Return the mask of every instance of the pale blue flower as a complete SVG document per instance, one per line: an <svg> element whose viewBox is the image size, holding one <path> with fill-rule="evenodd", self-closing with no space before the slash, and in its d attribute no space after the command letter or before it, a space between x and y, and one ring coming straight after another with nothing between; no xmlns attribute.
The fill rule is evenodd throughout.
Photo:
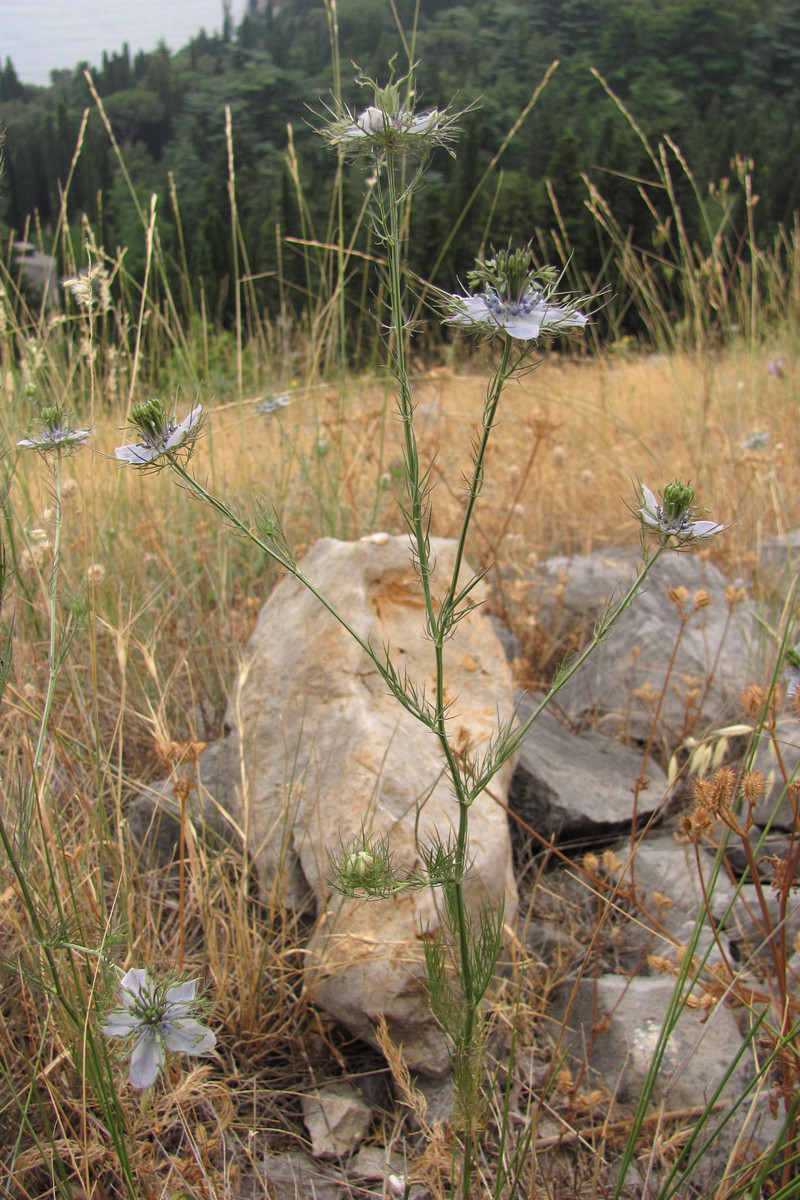
<svg viewBox="0 0 800 1200"><path fill-rule="evenodd" d="M178 423L167 413L162 401L153 399L136 406L131 412L131 422L136 428L142 439L139 443L116 447L115 454L118 459L140 465L150 464L162 456L171 456L182 447L191 448L197 436L202 418L202 407L198 404L193 407L188 416Z"/></svg>
<svg viewBox="0 0 800 1200"><path fill-rule="evenodd" d="M515 250L510 247L493 252L490 258L476 260L476 268L466 277L474 295L440 295L446 319L450 324L471 326L480 332L500 332L522 341L534 341L543 336L586 325L589 319L579 308L580 302L558 294L556 290L561 276L554 267L536 267L531 243Z"/></svg>
<svg viewBox="0 0 800 1200"><path fill-rule="evenodd" d="M17 447L34 449L45 455L51 453L71 454L86 442L91 431L85 429L73 429L61 406L53 406L42 409L40 430L17 442Z"/></svg>
<svg viewBox="0 0 800 1200"><path fill-rule="evenodd" d="M357 140L362 138L383 140L394 135L407 135L417 136L432 133L443 116L437 109L421 114L416 114L400 108L394 115L377 106L370 106L342 128L338 135L340 140Z"/></svg>
<svg viewBox="0 0 800 1200"><path fill-rule="evenodd" d="M254 411L261 413L271 413L279 409L288 405L291 401L291 397L289 393L275 395L271 395L262 401L255 405Z"/></svg>
<svg viewBox="0 0 800 1200"><path fill-rule="evenodd" d="M519 340L533 341L545 334L556 333L568 327L584 327L587 323L588 317L574 307L553 303L542 290L532 286L515 299L506 299L490 288L478 296L452 296L448 320L450 324L476 326L486 330L500 330Z"/></svg>
<svg viewBox="0 0 800 1200"><path fill-rule="evenodd" d="M131 968L120 980L121 1007L112 1011L101 1030L108 1037L135 1037L129 1065L129 1078L133 1088L144 1089L152 1086L165 1063L167 1050L196 1056L208 1053L216 1044L216 1034L189 1015L195 1002L196 981L192 980L166 987L149 983L145 969Z"/></svg>
<svg viewBox="0 0 800 1200"><path fill-rule="evenodd" d="M638 511L645 528L666 538L674 537L681 543L709 537L723 531L724 526L710 520L695 520L693 502L695 493L693 487L676 482L665 486L661 503L647 485L641 485L644 504Z"/></svg>

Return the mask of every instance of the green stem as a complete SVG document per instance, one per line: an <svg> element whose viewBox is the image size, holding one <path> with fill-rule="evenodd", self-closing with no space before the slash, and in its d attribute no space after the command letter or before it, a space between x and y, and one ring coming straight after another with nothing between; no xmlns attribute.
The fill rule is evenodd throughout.
<svg viewBox="0 0 800 1200"><path fill-rule="evenodd" d="M488 391L483 412L481 437L475 454L473 470L459 536L450 589L441 611L449 616L457 602L458 590L458 580L465 551L466 540L475 504L483 486L485 455L496 417L498 405L507 380L520 360L511 367L513 340L507 333L504 340L501 363L496 370Z"/></svg>
<svg viewBox="0 0 800 1200"><path fill-rule="evenodd" d="M398 384L398 405L403 426L407 494L409 501L409 511L407 515L415 544L419 575L422 586L430 635L435 642L439 632L430 586L431 570L428 538L425 522L426 509L423 486L420 479L419 458L413 424L414 405L405 360L405 319L403 309L404 290L401 260L401 234L399 224L399 201L393 152L388 148L385 161L388 195L388 206L384 206L382 190L378 189L380 221L387 246L387 262L389 274L389 294L391 310L391 325L389 333L389 351L391 368Z"/></svg>
<svg viewBox="0 0 800 1200"><path fill-rule="evenodd" d="M48 682L35 753L33 759L33 775L40 769L46 734L58 670L56 659L57 633L57 586L59 566L62 518L62 454L60 446L56 452L55 481L55 524L53 560L48 588L49 612L49 665Z"/></svg>

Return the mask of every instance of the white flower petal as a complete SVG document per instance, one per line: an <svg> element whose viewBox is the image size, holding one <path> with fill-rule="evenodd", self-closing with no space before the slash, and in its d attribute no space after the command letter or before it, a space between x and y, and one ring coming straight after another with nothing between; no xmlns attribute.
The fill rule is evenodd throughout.
<svg viewBox="0 0 800 1200"><path fill-rule="evenodd" d="M641 488L646 507L641 512L648 514L657 521L658 502L655 495L647 486L642 484Z"/></svg>
<svg viewBox="0 0 800 1200"><path fill-rule="evenodd" d="M409 132L417 134L423 134L429 132L435 127L439 120L440 115L438 109L434 109L427 113L417 115L413 117L408 127Z"/></svg>
<svg viewBox="0 0 800 1200"><path fill-rule="evenodd" d="M165 996L167 1003L171 1005L190 1003L194 1000L197 980L190 980L174 986L167 989Z"/></svg>
<svg viewBox="0 0 800 1200"><path fill-rule="evenodd" d="M142 445L126 445L115 448L115 456L118 459L136 464L148 463L162 453L162 449L154 447Z"/></svg>
<svg viewBox="0 0 800 1200"><path fill-rule="evenodd" d="M187 436L188 431L181 423L163 443L163 450L167 450L175 448L184 442Z"/></svg>
<svg viewBox="0 0 800 1200"><path fill-rule="evenodd" d="M164 1038L167 1048L172 1051L181 1052L191 1055L199 1055L210 1051L216 1044L216 1036L211 1029L192 1019L182 1019L165 1023L163 1028Z"/></svg>
<svg viewBox="0 0 800 1200"><path fill-rule="evenodd" d="M165 1052L152 1028L146 1027L140 1035L132 1051L129 1070L129 1078L132 1086L141 1089L149 1088L154 1083L165 1060Z"/></svg>
<svg viewBox="0 0 800 1200"><path fill-rule="evenodd" d="M386 127L387 123L384 114L381 109L375 106L371 106L358 116L356 123L359 128L365 133L370 134L376 134L382 132Z"/></svg>
<svg viewBox="0 0 800 1200"><path fill-rule="evenodd" d="M167 989L165 996L166 1006L166 1021L168 1022L188 1016L195 999L196 981L191 980Z"/></svg>
<svg viewBox="0 0 800 1200"><path fill-rule="evenodd" d="M585 326L588 319L583 313L567 309L557 305L537 305L533 312L541 312L541 324L543 328L550 326Z"/></svg>
<svg viewBox="0 0 800 1200"><path fill-rule="evenodd" d="M699 520L692 523L691 530L692 536L699 538L712 536L724 530L723 526L710 520Z"/></svg>
<svg viewBox="0 0 800 1200"><path fill-rule="evenodd" d="M122 1003L129 1009L142 993L149 996L152 990L147 981L146 969L130 968L120 981L120 990Z"/></svg>
<svg viewBox="0 0 800 1200"><path fill-rule="evenodd" d="M100 1027L103 1034L108 1037L126 1037L139 1027L141 1019L124 1009L117 1009L108 1014L105 1024Z"/></svg>
<svg viewBox="0 0 800 1200"><path fill-rule="evenodd" d="M503 318L501 322L507 331L512 337L522 340L534 340L539 336L541 325L534 312L526 314L519 314Z"/></svg>
<svg viewBox="0 0 800 1200"><path fill-rule="evenodd" d="M165 442L165 448L170 449L182 443L188 434L198 423L202 414L202 406L196 405L184 419L179 423L174 431Z"/></svg>

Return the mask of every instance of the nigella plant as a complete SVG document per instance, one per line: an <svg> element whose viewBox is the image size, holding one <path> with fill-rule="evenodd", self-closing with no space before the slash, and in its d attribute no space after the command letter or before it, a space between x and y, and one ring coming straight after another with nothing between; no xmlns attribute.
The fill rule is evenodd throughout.
<svg viewBox="0 0 800 1200"><path fill-rule="evenodd" d="M38 450L43 456L56 455L62 456L71 454L85 444L89 436L90 430L74 428L69 417L60 405L42 408L38 425L28 436L17 441L18 448Z"/></svg>
<svg viewBox="0 0 800 1200"><path fill-rule="evenodd" d="M144 969L132 968L120 980L121 1007L110 1012L101 1030L106 1036L133 1039L129 1067L129 1078L133 1088L146 1089L154 1084L165 1063L167 1051L196 1056L208 1053L216 1044L216 1036L211 1029L197 1021L191 1014L196 1004L196 981L152 983Z"/></svg>
<svg viewBox="0 0 800 1200"><path fill-rule="evenodd" d="M643 504L638 511L645 534L653 534L664 544L679 548L695 541L709 538L723 531L725 527L711 520L695 518L696 509L694 505L695 489L690 485L674 481L664 487L659 500L647 485L641 485Z"/></svg>
<svg viewBox="0 0 800 1200"><path fill-rule="evenodd" d="M471 327L475 331L490 334L505 334L519 341L532 342L540 338L585 326L588 318L580 309L581 301L557 295L559 275L552 267L536 268L531 247L527 245L520 249L495 252L489 260L477 262L476 268L467 276L474 295L445 295L442 299L446 319L451 325Z"/></svg>
<svg viewBox="0 0 800 1200"><path fill-rule="evenodd" d="M151 400L131 411L138 443L116 449L117 457L132 464L169 466L183 486L210 505L235 532L248 538L302 583L357 642L401 707L431 731L454 799L454 814L441 838L417 849L425 869L395 866L387 840L365 828L332 857L333 886L348 897L389 897L408 888L435 887L440 895L441 928L424 931L423 943L432 1012L451 1040L461 1146L459 1190L467 1198L483 1116L481 1090L485 1076L484 1000L496 967L504 928L503 910L478 905L465 885L470 867L470 808L520 747L535 720L560 688L575 674L632 601L658 558L670 548L710 536L722 527L695 518L693 489L667 488L660 502L645 488L635 515L660 540L624 596L599 622L592 640L557 672L553 686L522 725L503 725L476 761L460 752L453 736L444 647L473 605L478 576L463 575L474 508L484 483L488 450L506 383L526 369L531 355L552 336L579 332L589 321L587 300L562 293L558 270L536 266L531 246L494 252L469 274L470 295L437 295L445 322L465 332L495 339L498 350L465 475L464 499L451 575L432 584L434 565L431 545L432 465L423 463L415 429L415 406L407 357L411 334L404 243L409 201L433 152L449 149L459 116L446 110L417 108L412 78L393 79L384 87L362 78L359 83L372 89L371 103L361 111L337 110L321 132L341 157L358 158L368 169L368 201L385 272L384 307L376 316L385 341L388 366L394 381L402 451L405 494L400 505L418 578L425 633L430 646L432 687L419 689L393 662L388 649L380 654L305 577L276 518L265 511L250 522L231 510L186 469L186 461L200 426L199 404L179 423L170 417L161 401ZM156 1077L166 1048L202 1054L203 1034L179 1024L189 1018L168 1005L185 1003L183 993L153 992L141 974L129 979L128 1000L106 1032L137 1036L137 1079Z"/></svg>
<svg viewBox="0 0 800 1200"><path fill-rule="evenodd" d="M366 156L381 161L388 155L390 159L421 158L437 147L448 147L456 134L458 116L436 108L418 112L413 105L413 90L407 77L382 87L369 78L361 77L358 84L373 91L373 103L357 113L343 106L322 129L323 136L350 157ZM404 102L400 96L404 84L408 100Z"/></svg>
<svg viewBox="0 0 800 1200"><path fill-rule="evenodd" d="M169 414L162 400L154 398L133 407L130 414L130 422L139 440L136 444L129 444L115 448L116 458L136 465L157 467L176 461L179 457L184 461L189 458L202 427L202 407L197 403L183 420L178 422Z"/></svg>

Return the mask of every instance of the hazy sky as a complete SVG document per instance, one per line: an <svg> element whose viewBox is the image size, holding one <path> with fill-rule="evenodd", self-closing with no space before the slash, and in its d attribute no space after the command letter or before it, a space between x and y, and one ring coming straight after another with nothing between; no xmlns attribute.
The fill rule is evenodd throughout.
<svg viewBox="0 0 800 1200"><path fill-rule="evenodd" d="M117 52L127 40L133 55L139 49L153 50L162 38L170 50L181 49L203 26L208 34L222 27L223 0L0 0L0 60L11 58L19 78L25 83L48 84L50 71L55 68L73 68L81 60L99 67L103 50ZM246 6L246 0L232 0L231 10L234 21L239 22Z"/></svg>

